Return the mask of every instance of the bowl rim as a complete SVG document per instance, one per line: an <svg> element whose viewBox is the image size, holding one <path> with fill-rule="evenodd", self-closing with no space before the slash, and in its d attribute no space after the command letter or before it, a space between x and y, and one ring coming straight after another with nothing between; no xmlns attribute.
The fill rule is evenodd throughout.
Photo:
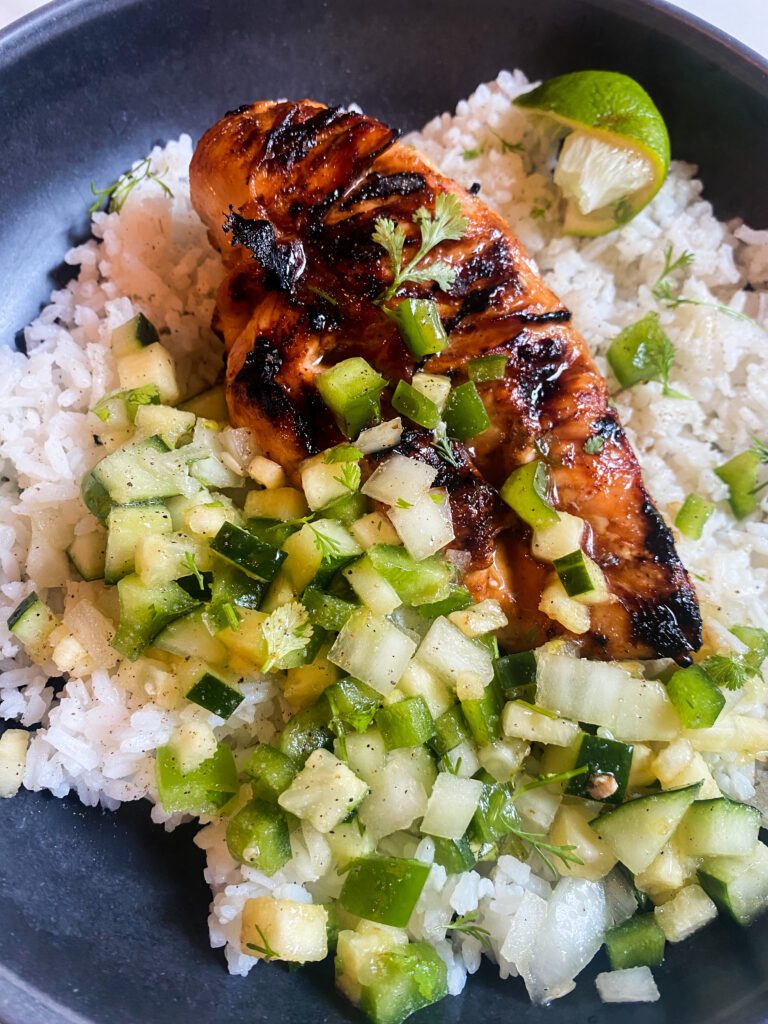
<svg viewBox="0 0 768 1024"><path fill-rule="evenodd" d="M764 94L768 89L768 55L763 56L727 32L665 0L581 0L597 10L605 10L620 14L640 24L649 25L667 35L675 28L689 31L691 45L701 54L722 61L726 57L729 71L745 84ZM98 5L92 0L50 0L44 5L12 22L0 31L0 66L8 66L22 58L43 41L51 41L81 25L119 10L151 4L152 0L99 0Z"/></svg>
<svg viewBox="0 0 768 1024"><path fill-rule="evenodd" d="M756 93L768 98L768 56L764 57L730 34L665 0L581 0L596 11L607 10L667 35L682 31L688 33L689 45L701 55L721 66ZM153 0L62 0L50 0L44 5L12 22L0 31L0 67L6 68L21 60L41 44L51 42L88 23L117 11L151 5ZM92 1024L86 1018L20 978L0 963L0 1024ZM735 1008L745 1013L740 1024L764 1024L762 998L768 990L767 979L725 1012L731 1014Z"/></svg>

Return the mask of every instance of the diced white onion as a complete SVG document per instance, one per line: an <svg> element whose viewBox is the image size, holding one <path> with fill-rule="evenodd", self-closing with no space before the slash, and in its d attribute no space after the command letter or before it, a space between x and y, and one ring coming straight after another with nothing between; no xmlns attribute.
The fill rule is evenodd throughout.
<svg viewBox="0 0 768 1024"><path fill-rule="evenodd" d="M361 609L351 616L338 635L328 655L328 660L385 695L396 685L416 649L416 643L387 620L375 615L370 611Z"/></svg>
<svg viewBox="0 0 768 1024"><path fill-rule="evenodd" d="M485 686L493 679L493 668L491 658L487 650L467 638L451 623L445 617L438 617L432 624L419 646L417 658L455 689L461 672L470 672L478 675Z"/></svg>
<svg viewBox="0 0 768 1024"><path fill-rule="evenodd" d="M363 485L362 491L366 496L389 505L394 505L399 501L414 504L429 490L437 474L437 470L423 462L395 453L380 465Z"/></svg>
<svg viewBox="0 0 768 1024"><path fill-rule="evenodd" d="M401 419L397 417L362 431L354 443L357 448L365 454L372 454L395 446L402 436L403 428Z"/></svg>
<svg viewBox="0 0 768 1024"><path fill-rule="evenodd" d="M655 1002L661 997L652 973L646 965L627 969L601 973L596 976L595 983L602 1002L608 1003Z"/></svg>
<svg viewBox="0 0 768 1024"><path fill-rule="evenodd" d="M475 812L483 792L483 785L480 781L468 778L462 778L446 772L441 772L437 776L421 826L421 831L426 834L449 839L459 839L464 835Z"/></svg>
<svg viewBox="0 0 768 1024"><path fill-rule="evenodd" d="M415 560L419 561L433 555L452 541L455 535L453 527L450 503L446 492L439 488L428 492L408 508L393 507L389 510L388 515L407 551Z"/></svg>

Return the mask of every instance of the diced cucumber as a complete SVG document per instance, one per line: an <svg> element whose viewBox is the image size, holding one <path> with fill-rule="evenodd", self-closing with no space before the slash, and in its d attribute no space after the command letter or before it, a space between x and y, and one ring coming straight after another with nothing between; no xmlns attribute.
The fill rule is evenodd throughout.
<svg viewBox="0 0 768 1024"><path fill-rule="evenodd" d="M473 602L471 594L465 587L451 584L449 588L449 594L441 600L432 603L420 605L418 609L421 616L426 619L434 619L440 616L448 617L451 613L465 609L471 606Z"/></svg>
<svg viewBox="0 0 768 1024"><path fill-rule="evenodd" d="M158 748L156 756L156 777L159 801L167 813L181 812L199 815L214 813L226 804L239 790L238 775L231 749L226 744L220 743L217 748L215 754L188 773L182 773L175 753L170 745Z"/></svg>
<svg viewBox="0 0 768 1024"><path fill-rule="evenodd" d="M503 701L499 690L493 680L483 690L483 695L479 698L461 699L461 705L462 711L473 739L480 746L485 746L492 743L501 736L501 714Z"/></svg>
<svg viewBox="0 0 768 1024"><path fill-rule="evenodd" d="M90 581L103 578L105 569L106 541L106 535L103 530L99 528L89 533L76 536L67 549L67 554L71 562L83 580Z"/></svg>
<svg viewBox="0 0 768 1024"><path fill-rule="evenodd" d="M368 609L360 609L350 617L337 637L328 655L329 660L351 675L385 695L395 686L417 648L415 642L388 620L374 615Z"/></svg>
<svg viewBox="0 0 768 1024"><path fill-rule="evenodd" d="M369 729L363 734L350 734L345 737L345 743L347 759L350 768L363 780L371 784L375 774L383 767L387 758L387 751L382 737L377 729Z"/></svg>
<svg viewBox="0 0 768 1024"><path fill-rule="evenodd" d="M194 430L195 422L195 417L193 413L179 410L166 405L146 404L140 406L136 412L135 423L137 434L142 437L159 436L170 449L176 448L180 441L190 436Z"/></svg>
<svg viewBox="0 0 768 1024"><path fill-rule="evenodd" d="M622 970L640 966L655 967L661 964L664 957L665 937L652 912L634 916L629 920L607 931L604 939L611 970Z"/></svg>
<svg viewBox="0 0 768 1024"><path fill-rule="evenodd" d="M197 458L190 466L191 475L205 487L221 489L237 487L243 485L243 478L222 462L222 450L219 440L219 425L210 420L198 419L194 426L192 445L206 453L207 457Z"/></svg>
<svg viewBox="0 0 768 1024"><path fill-rule="evenodd" d="M203 618L204 612L199 608L183 616L172 621L152 640L152 647L183 657L194 657L218 666L227 660L227 649L223 643L210 633Z"/></svg>
<svg viewBox="0 0 768 1024"><path fill-rule="evenodd" d="M211 604L218 605L227 602L236 607L256 610L260 608L266 592L266 584L262 581L256 580L233 565L220 560L215 560L213 568L213 576L211 590Z"/></svg>
<svg viewBox="0 0 768 1024"><path fill-rule="evenodd" d="M747 926L768 908L768 848L760 842L753 852L745 857L718 857L705 859L698 873L699 883L721 911L728 914L738 923Z"/></svg>
<svg viewBox="0 0 768 1024"><path fill-rule="evenodd" d="M148 384L143 386L115 393L104 398L93 408L92 412L114 432L127 429L129 434L141 409L158 405L160 401L159 389L153 384ZM146 431L143 436L150 436L155 431Z"/></svg>
<svg viewBox="0 0 768 1024"><path fill-rule="evenodd" d="M51 655L49 637L58 624L59 620L43 601L33 592L20 602L10 615L7 622L8 628L23 645L26 652L33 661L39 664L49 659Z"/></svg>
<svg viewBox="0 0 768 1024"><path fill-rule="evenodd" d="M187 699L214 714L226 720L234 713L243 701L243 696L240 691L209 672L205 672L185 695Z"/></svg>
<svg viewBox="0 0 768 1024"><path fill-rule="evenodd" d="M119 358L158 342L159 336L155 327L141 312L135 316L111 331L111 348L115 358Z"/></svg>
<svg viewBox="0 0 768 1024"><path fill-rule="evenodd" d="M129 505L169 497L183 493L182 471L163 458L169 450L167 445L158 437L153 436L119 449L102 459L92 471L93 477L106 491L112 503L119 505ZM84 495L84 499L90 508L89 500Z"/></svg>
<svg viewBox="0 0 768 1024"><path fill-rule="evenodd" d="M198 603L173 581L153 587L146 587L137 575L133 574L122 578L117 584L120 603L120 621L112 643L119 653L130 660L136 660L144 650L170 622L197 608Z"/></svg>
<svg viewBox="0 0 768 1024"><path fill-rule="evenodd" d="M162 402L173 406L178 402L180 395L173 358L165 347L158 342L154 342L149 345L126 353L117 358L117 370L121 388L126 389L139 388L148 385L155 385L158 389Z"/></svg>
<svg viewBox="0 0 768 1024"><path fill-rule="evenodd" d="M228 522L224 522L211 542L211 549L224 559L255 579L268 582L274 578L280 566L286 559L285 553L260 541L247 531Z"/></svg>
<svg viewBox="0 0 768 1024"><path fill-rule="evenodd" d="M220 422L226 422L229 418L225 389L223 385L216 385L185 401L179 406L180 410L193 413L197 417Z"/></svg>
<svg viewBox="0 0 768 1024"><path fill-rule="evenodd" d="M747 856L754 851L758 843L758 835L761 824L761 813L757 808L722 797L717 799L695 801L686 813L678 828L675 839L681 852L693 856L713 857L728 856Z"/></svg>
<svg viewBox="0 0 768 1024"><path fill-rule="evenodd" d="M369 856L374 853L374 842L369 833L362 829L359 819L355 818L347 823L341 823L324 835L330 847L334 863L338 869L343 869L351 862L359 858Z"/></svg>
<svg viewBox="0 0 768 1024"><path fill-rule="evenodd" d="M365 496L358 492L344 494L323 507L318 514L327 519L335 520L348 527L357 521L366 513L368 506Z"/></svg>
<svg viewBox="0 0 768 1024"><path fill-rule="evenodd" d="M426 702L421 696L404 699L394 704L381 708L376 715L376 723L388 750L403 747L418 746L428 741L435 733L435 725Z"/></svg>
<svg viewBox="0 0 768 1024"><path fill-rule="evenodd" d="M422 833L447 839L460 840L464 835L473 817L483 794L483 784L479 780L462 778L447 772L440 772L437 776L420 828Z"/></svg>
<svg viewBox="0 0 768 1024"><path fill-rule="evenodd" d="M115 584L122 578L134 572L136 548L142 538L154 534L169 534L173 528L170 514L160 502L150 504L119 507L112 508L107 519L108 531L106 548L104 577L107 584Z"/></svg>
<svg viewBox="0 0 768 1024"><path fill-rule="evenodd" d="M245 765L245 772L251 778L254 797L275 802L281 793L285 791L292 782L300 767L297 762L273 746L265 744L258 744Z"/></svg>
<svg viewBox="0 0 768 1024"><path fill-rule="evenodd" d="M376 544L368 549L367 555L376 570L395 590L403 603L412 606L432 604L448 597L451 593L450 584L452 573L451 567L443 558L434 555L418 562L402 548L394 545Z"/></svg>
<svg viewBox="0 0 768 1024"><path fill-rule="evenodd" d="M429 874L429 866L415 860L386 857L370 857L355 861L347 874L340 896L340 902L347 911L367 920L402 928L406 927Z"/></svg>
<svg viewBox="0 0 768 1024"><path fill-rule="evenodd" d="M326 833L343 821L360 803L368 793L368 786L333 754L326 749L317 749L311 753L304 766L295 777L288 788L279 795L278 802L283 809L310 823L320 832Z"/></svg>
<svg viewBox="0 0 768 1024"><path fill-rule="evenodd" d="M291 857L290 837L286 815L275 805L260 799L254 798L233 816L227 825L226 836L227 847L235 860L270 876L284 866Z"/></svg>
<svg viewBox="0 0 768 1024"><path fill-rule="evenodd" d="M107 518L112 505L112 501L108 492L101 482L96 478L94 470L90 470L83 478L81 484L81 496L85 505L101 525L106 525Z"/></svg>
<svg viewBox="0 0 768 1024"><path fill-rule="evenodd" d="M633 746L585 733L582 738L580 748L574 765L575 769L587 765L587 772L570 779L564 791L568 794L609 803L621 804L627 788L632 762Z"/></svg>
<svg viewBox="0 0 768 1024"><path fill-rule="evenodd" d="M617 858L634 874L644 871L661 851L672 835L699 792L702 784L698 783L684 788L649 795L625 803L591 822L591 826L602 840L609 846Z"/></svg>

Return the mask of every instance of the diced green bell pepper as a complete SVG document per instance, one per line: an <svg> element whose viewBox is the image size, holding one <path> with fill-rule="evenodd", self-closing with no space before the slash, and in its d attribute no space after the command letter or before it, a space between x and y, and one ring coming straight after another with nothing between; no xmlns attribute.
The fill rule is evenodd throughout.
<svg viewBox="0 0 768 1024"><path fill-rule="evenodd" d="M440 352L448 345L448 339L440 319L436 304L432 300L411 298L399 302L389 314L397 325L404 343L413 356L418 360L428 355Z"/></svg>
<svg viewBox="0 0 768 1024"><path fill-rule="evenodd" d="M667 693L675 707L685 728L694 729L712 727L726 703L724 695L701 666L692 665L686 668L675 671L667 683Z"/></svg>
<svg viewBox="0 0 768 1024"><path fill-rule="evenodd" d="M449 839L438 837L433 837L435 852L434 860L450 874L459 874L472 869L477 862L468 841L464 838L458 839Z"/></svg>
<svg viewBox="0 0 768 1024"><path fill-rule="evenodd" d="M440 420L440 413L434 402L425 395L418 391L405 381L399 381L392 398L392 405L395 410L417 424L431 430L435 428Z"/></svg>
<svg viewBox="0 0 768 1024"><path fill-rule="evenodd" d="M473 381L468 381L450 392L445 406L444 415L447 432L450 437L463 441L476 436L486 430L490 425L490 420L481 398Z"/></svg>
<svg viewBox="0 0 768 1024"><path fill-rule="evenodd" d="M255 797L232 817L227 826L226 835L227 847L232 857L237 861L270 876L284 866L291 857L290 837L286 815L279 807Z"/></svg>
<svg viewBox="0 0 768 1024"><path fill-rule="evenodd" d="M346 438L352 438L371 423L378 423L381 419L380 396L387 384L386 380L374 370L366 360L360 357L353 357L341 361L318 376L317 387L323 400L333 414L339 428Z"/></svg>
<svg viewBox="0 0 768 1024"><path fill-rule="evenodd" d="M406 927L423 888L430 870L429 866L415 860L386 857L372 857L355 860L346 877L340 896L341 905L349 912L365 919L394 927Z"/></svg>
<svg viewBox="0 0 768 1024"><path fill-rule="evenodd" d="M419 606L443 600L450 593L451 567L443 558L434 555L417 562L401 547L394 545L375 545L368 549L367 554L377 572L392 586L404 604L414 606Z"/></svg>
<svg viewBox="0 0 768 1024"><path fill-rule="evenodd" d="M362 986L360 1006L374 1024L402 1024L411 1014L447 996L447 969L443 961L431 945L423 942L409 944L377 955L374 961L370 982Z"/></svg>
<svg viewBox="0 0 768 1024"><path fill-rule="evenodd" d="M474 603L470 593L465 587L458 585L451 585L449 595L441 600L433 603L420 605L418 609L421 616L430 620L443 616L448 616L451 612L464 610Z"/></svg>
<svg viewBox="0 0 768 1024"><path fill-rule="evenodd" d="M388 750L404 747L420 746L435 735L435 724L426 702L422 696L414 696L381 708L376 715L376 723Z"/></svg>
<svg viewBox="0 0 768 1024"><path fill-rule="evenodd" d="M310 622L315 626L332 631L339 632L351 615L359 606L351 602L327 593L316 587L311 586L304 590L301 600L309 615Z"/></svg>
<svg viewBox="0 0 768 1024"><path fill-rule="evenodd" d="M215 754L193 770L185 774L180 771L175 753L169 745L158 748L156 755L156 778L159 802L167 814L181 812L196 815L213 814L226 804L239 790L238 775L232 751L226 744L220 743Z"/></svg>
<svg viewBox="0 0 768 1024"><path fill-rule="evenodd" d="M759 504L759 496L757 492L759 466L761 462L760 455L755 451L750 449L734 457L721 466L715 469L715 473L728 487L728 499L735 517L742 520L757 509Z"/></svg>
<svg viewBox="0 0 768 1024"><path fill-rule="evenodd" d="M469 360L467 367L469 379L477 383L499 380L504 378L509 357L503 354L493 354Z"/></svg>
<svg viewBox="0 0 768 1024"><path fill-rule="evenodd" d="M445 712L435 720L435 734L429 741L430 746L438 756L443 756L460 744L470 739L470 732L460 706L456 705Z"/></svg>
<svg viewBox="0 0 768 1024"><path fill-rule="evenodd" d="M245 765L244 770L252 781L253 796L274 803L279 795L287 789L300 769L300 764L277 748L267 744L259 744L254 750Z"/></svg>
<svg viewBox="0 0 768 1024"><path fill-rule="evenodd" d="M549 501L549 469L541 460L534 460L513 471L502 486L500 496L533 530L559 522L558 514Z"/></svg>
<svg viewBox="0 0 768 1024"><path fill-rule="evenodd" d="M682 534L690 539L697 540L701 538L704 526L714 511L714 504L694 493L690 493L685 499L675 518L675 525Z"/></svg>

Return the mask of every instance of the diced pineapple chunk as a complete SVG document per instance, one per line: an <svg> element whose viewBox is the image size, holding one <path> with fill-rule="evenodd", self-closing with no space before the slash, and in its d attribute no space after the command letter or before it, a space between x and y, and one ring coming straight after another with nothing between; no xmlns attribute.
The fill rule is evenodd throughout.
<svg viewBox="0 0 768 1024"><path fill-rule="evenodd" d="M340 672L333 664L328 661L326 655L329 648L327 646L315 659L311 664L289 669L286 673L283 689L285 697L291 708L297 711L312 705L324 691L339 678Z"/></svg>
<svg viewBox="0 0 768 1024"><path fill-rule="evenodd" d="M657 856L646 869L635 876L635 884L639 890L647 893L656 901L660 901L683 886L688 878L695 874L696 860L681 855L672 840L665 845Z"/></svg>
<svg viewBox="0 0 768 1024"><path fill-rule="evenodd" d="M549 833L549 841L558 846L574 847L570 852L583 863L558 863L558 871L562 874L597 881L606 876L616 864L616 859L608 847L587 824L595 814L587 808L571 804L562 804L559 808Z"/></svg>
<svg viewBox="0 0 768 1024"><path fill-rule="evenodd" d="M538 608L551 619L558 622L571 632L575 634L582 634L588 631L590 626L590 613L588 607L573 598L568 596L558 576L554 575L550 579L542 593Z"/></svg>
<svg viewBox="0 0 768 1024"><path fill-rule="evenodd" d="M196 769L205 761L215 755L218 745L217 741L212 729L205 722L198 720L192 720L181 723L174 731L169 742L170 747L175 755L180 772L184 775Z"/></svg>
<svg viewBox="0 0 768 1024"><path fill-rule="evenodd" d="M286 486L286 474L282 467L277 463L261 455L257 455L248 463L247 473L253 480L269 490Z"/></svg>
<svg viewBox="0 0 768 1024"><path fill-rule="evenodd" d="M158 341L123 356L117 360L117 368L121 389L131 389L151 385L157 386L162 403L174 406L178 402L180 395L173 358L170 354Z"/></svg>
<svg viewBox="0 0 768 1024"><path fill-rule="evenodd" d="M402 544L399 536L389 520L379 512L373 512L355 521L349 529L360 546L365 550L377 544L398 545Z"/></svg>
<svg viewBox="0 0 768 1024"><path fill-rule="evenodd" d="M337 945L337 959L341 969L337 974L337 983L342 992L353 1002L359 1002L363 986L369 985L374 979L375 964L377 955L407 945L409 940L405 930L365 921L361 921L355 930L344 930L339 933Z"/></svg>
<svg viewBox="0 0 768 1024"><path fill-rule="evenodd" d="M300 469L301 483L307 503L312 510L317 510L323 508L331 502L349 493L349 489L345 483L343 475L344 464L325 462L325 454L321 454L303 462Z"/></svg>
<svg viewBox="0 0 768 1024"><path fill-rule="evenodd" d="M491 599L486 599L463 610L450 613L448 617L467 637L474 638L503 627L507 625L508 620L498 601Z"/></svg>
<svg viewBox="0 0 768 1024"><path fill-rule="evenodd" d="M656 756L653 761L652 767L654 774L664 789L672 788L670 781L682 772L693 758L693 749L690 743L684 739L677 739L665 746Z"/></svg>
<svg viewBox="0 0 768 1024"><path fill-rule="evenodd" d="M368 786L331 752L324 749L317 749L309 756L304 767L296 776L289 787L278 797L278 802L283 809L310 823L321 833L328 832L345 819L358 805L368 793Z"/></svg>
<svg viewBox="0 0 768 1024"><path fill-rule="evenodd" d="M584 531L584 520L563 511L558 511L559 520L548 526L540 527L533 532L531 547L532 555L538 560L551 562L581 548L581 544Z"/></svg>
<svg viewBox="0 0 768 1024"><path fill-rule="evenodd" d="M9 798L15 796L21 786L24 776L28 746L30 736L26 730L18 729L7 729L0 737L0 798Z"/></svg>
<svg viewBox="0 0 768 1024"><path fill-rule="evenodd" d="M328 955L327 932L327 911L322 905L303 903L287 899L278 899L271 897L258 897L247 900L243 908L241 934L241 948L243 953L260 959L265 957L297 963L322 961Z"/></svg>
<svg viewBox="0 0 768 1024"><path fill-rule="evenodd" d="M691 884L680 890L673 899L655 908L654 915L657 923L669 942L681 942L703 927L717 916L717 907L698 884Z"/></svg>
<svg viewBox="0 0 768 1024"><path fill-rule="evenodd" d="M302 491L289 487L277 487L270 489L249 491L246 497L244 509L246 516L252 518L264 518L288 521L300 519L307 515L309 510L306 500Z"/></svg>

